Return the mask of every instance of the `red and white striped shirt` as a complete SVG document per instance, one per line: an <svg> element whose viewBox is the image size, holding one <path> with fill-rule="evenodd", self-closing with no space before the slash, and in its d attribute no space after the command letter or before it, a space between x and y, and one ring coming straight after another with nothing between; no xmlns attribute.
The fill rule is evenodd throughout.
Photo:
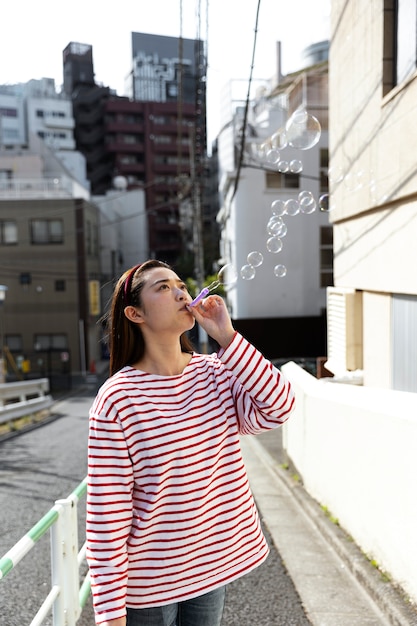
<svg viewBox="0 0 417 626"><path fill-rule="evenodd" d="M237 332L230 345L216 355L194 354L182 374L174 376L153 375L127 366L107 380L98 393L90 412L89 455L87 510L87 557L90 569L97 624L125 615L126 607L145 608L185 600L210 591L234 580L253 569L265 560L268 550L249 485L240 450L239 434L254 434L276 427L286 421L294 405L293 393L286 378L248 342Z"/></svg>

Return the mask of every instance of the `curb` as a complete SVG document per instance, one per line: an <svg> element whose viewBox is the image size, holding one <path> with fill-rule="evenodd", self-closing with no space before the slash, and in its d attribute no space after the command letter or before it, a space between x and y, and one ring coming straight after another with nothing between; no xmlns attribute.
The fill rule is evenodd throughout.
<svg viewBox="0 0 417 626"><path fill-rule="evenodd" d="M285 484L307 516L313 523L327 543L340 558L357 581L373 600L383 614L387 616L392 626L417 626L417 608L408 602L404 596L404 592L397 588L392 582L382 580L381 573L373 567L359 548L342 528L328 519L318 503L308 493L300 482L295 482L291 475L296 473L296 468L289 463L291 469L287 470L282 469L266 449L261 445L265 461L274 474Z"/></svg>

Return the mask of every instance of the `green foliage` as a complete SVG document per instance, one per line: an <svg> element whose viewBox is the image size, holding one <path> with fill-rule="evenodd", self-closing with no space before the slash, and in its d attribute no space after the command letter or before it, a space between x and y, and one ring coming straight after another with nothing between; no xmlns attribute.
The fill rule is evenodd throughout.
<svg viewBox="0 0 417 626"><path fill-rule="evenodd" d="M198 295L198 289L197 282L193 277L188 277L185 281L189 292L193 299L195 297ZM217 275L208 275L204 281L203 287L207 287L217 280ZM224 296L224 289L222 285L220 285L211 292L219 295Z"/></svg>

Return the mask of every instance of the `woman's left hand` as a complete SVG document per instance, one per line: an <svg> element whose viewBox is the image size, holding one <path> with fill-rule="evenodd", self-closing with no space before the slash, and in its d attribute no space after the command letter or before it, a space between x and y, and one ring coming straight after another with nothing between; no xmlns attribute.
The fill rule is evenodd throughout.
<svg viewBox="0 0 417 626"><path fill-rule="evenodd" d="M188 308L198 323L207 333L211 337L223 348L226 348L232 340L235 333L225 302L219 295L211 295L206 298L194 306Z"/></svg>

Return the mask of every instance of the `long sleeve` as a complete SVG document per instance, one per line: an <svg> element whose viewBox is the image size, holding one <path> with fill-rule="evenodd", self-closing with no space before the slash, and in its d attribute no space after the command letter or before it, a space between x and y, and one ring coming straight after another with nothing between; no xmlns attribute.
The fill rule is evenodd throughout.
<svg viewBox="0 0 417 626"><path fill-rule="evenodd" d="M268 550L250 488L241 452L239 434L256 433L277 427L287 419L294 405L294 397L289 382L258 350L237 333L229 346L218 354L206 355L194 354L188 366L178 376L157 376L127 366L108 380L99 391L90 412L89 467L87 509L87 556L91 571L96 624L125 615L126 607L139 608L158 606L191 598L233 581L261 564L267 556Z"/></svg>
<svg viewBox="0 0 417 626"><path fill-rule="evenodd" d="M100 616L100 622L125 615L125 603L128 561L126 545L130 533L132 520L132 502L133 472L124 437L117 419L111 419L107 416L96 414L92 411L90 419L88 454L87 535L87 558L89 563L93 593L96 598L101 598L95 604L95 610Z"/></svg>
<svg viewBox="0 0 417 626"><path fill-rule="evenodd" d="M232 341L226 349L220 350L218 356L232 377L230 382L235 403L237 417L241 434L256 434L276 427L284 423L289 417L295 406L295 398L291 385L284 375L251 344L240 334L236 333Z"/></svg>

